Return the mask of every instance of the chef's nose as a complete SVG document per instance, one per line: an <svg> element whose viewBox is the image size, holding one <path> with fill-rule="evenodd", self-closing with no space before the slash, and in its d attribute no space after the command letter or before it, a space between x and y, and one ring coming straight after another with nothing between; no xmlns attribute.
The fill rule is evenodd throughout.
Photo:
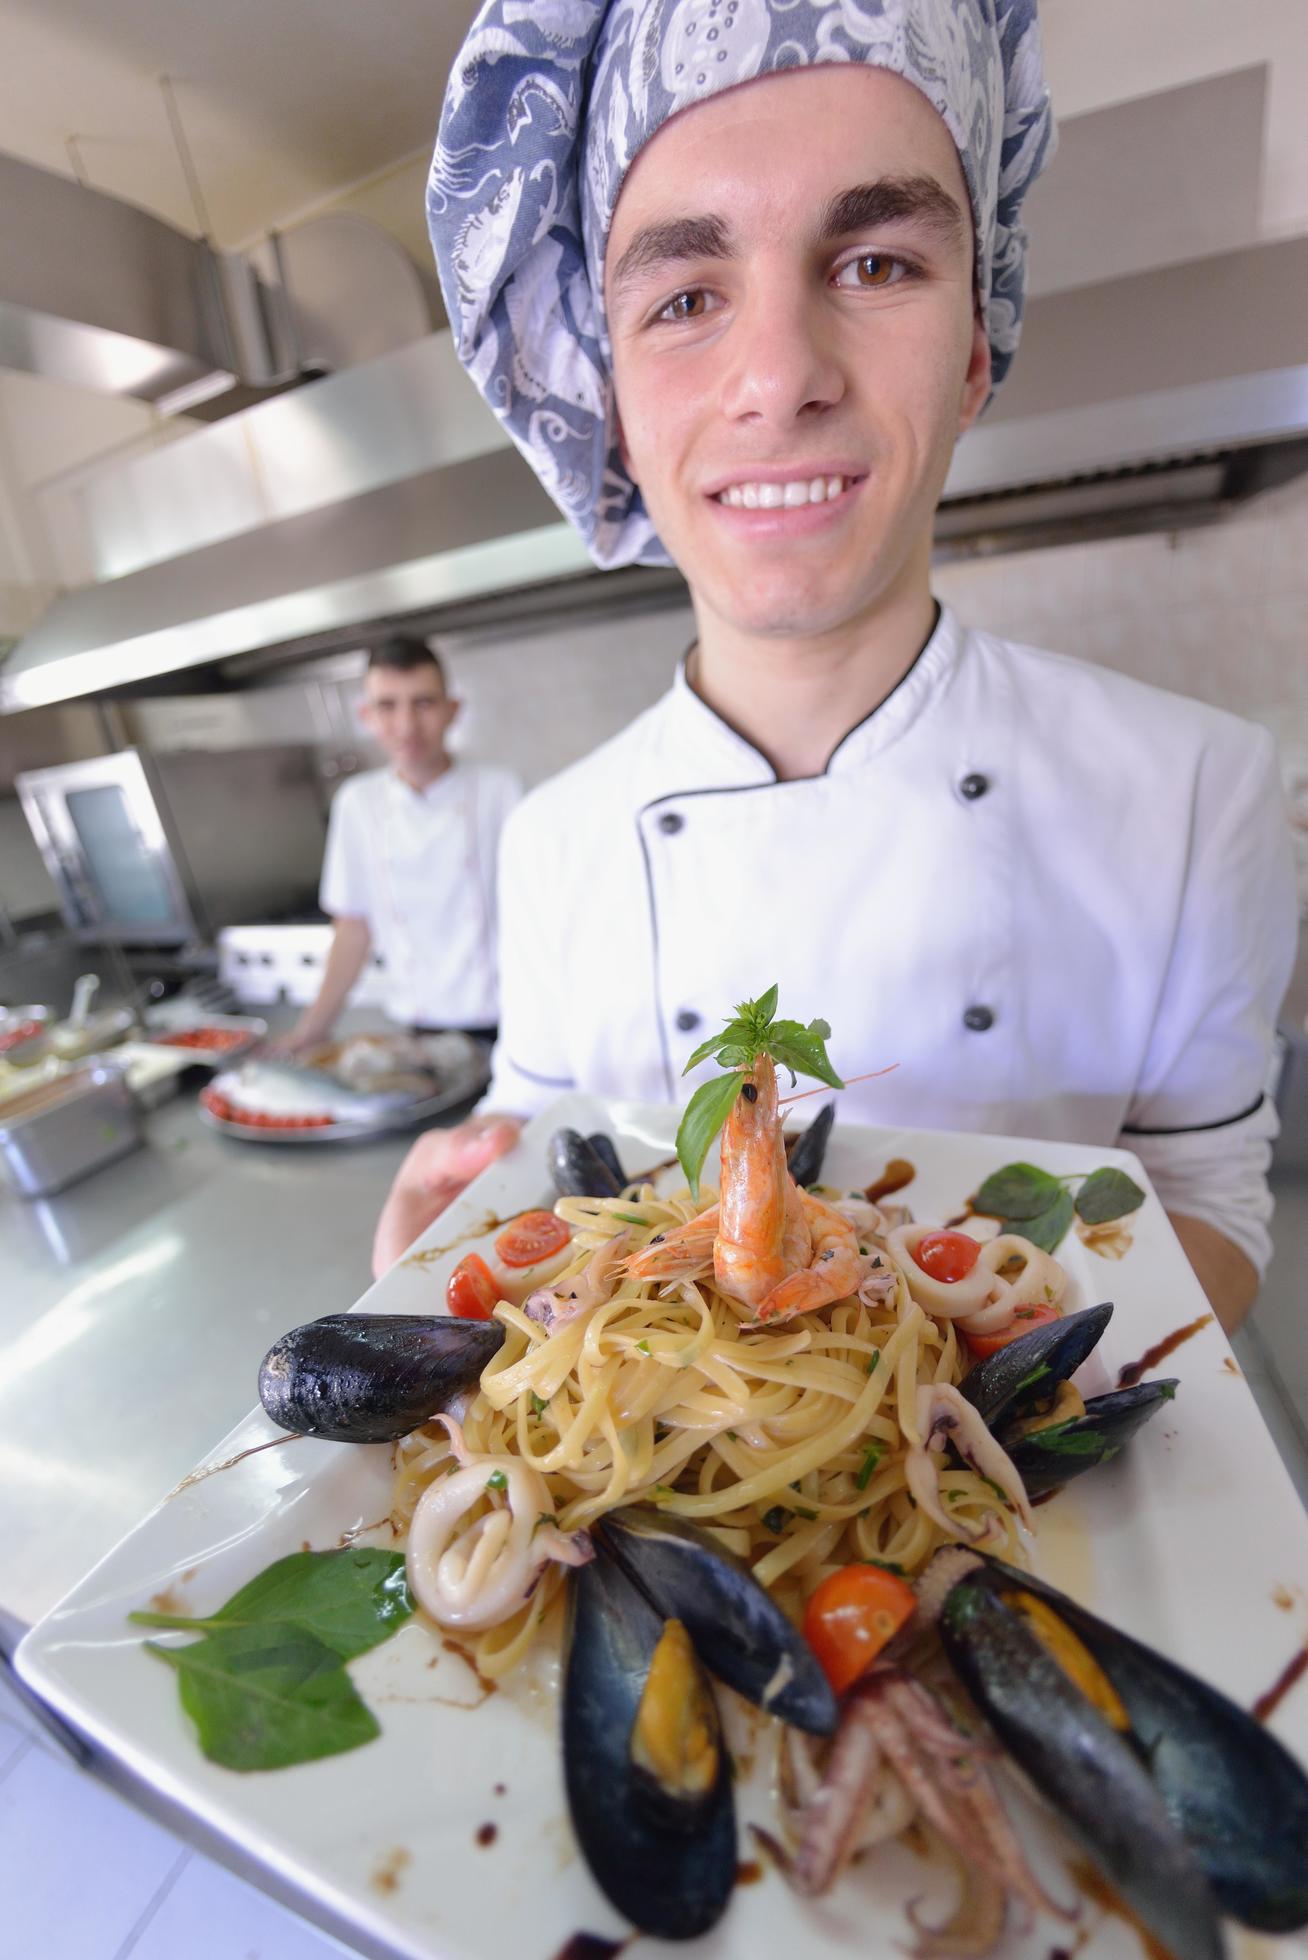
<svg viewBox="0 0 1308 1960"><path fill-rule="evenodd" d="M731 420L757 422L783 430L801 417L820 414L842 399L846 382L830 338L830 324L824 320L821 299L793 274L782 271L758 280L739 303L728 333L728 363L722 398L723 410Z"/></svg>

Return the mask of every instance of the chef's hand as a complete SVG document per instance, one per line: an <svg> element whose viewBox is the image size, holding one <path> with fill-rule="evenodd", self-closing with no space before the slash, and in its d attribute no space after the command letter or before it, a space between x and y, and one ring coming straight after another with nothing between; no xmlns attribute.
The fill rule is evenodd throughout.
<svg viewBox="0 0 1308 1960"><path fill-rule="evenodd" d="M375 1231L372 1262L373 1276L379 1279L471 1180L515 1145L524 1125L519 1118L490 1114L474 1117L451 1129L427 1131L416 1140L403 1162L389 1192Z"/></svg>
<svg viewBox="0 0 1308 1960"><path fill-rule="evenodd" d="M302 1016L300 1021L287 1033L268 1039L264 1045L264 1053L274 1058L293 1059L322 1044L330 1036L330 1028L323 1030Z"/></svg>

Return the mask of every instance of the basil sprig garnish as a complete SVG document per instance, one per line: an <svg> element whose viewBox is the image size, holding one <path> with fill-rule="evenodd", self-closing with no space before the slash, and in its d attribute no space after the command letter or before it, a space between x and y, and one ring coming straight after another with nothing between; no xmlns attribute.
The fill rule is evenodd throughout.
<svg viewBox="0 0 1308 1960"><path fill-rule="evenodd" d="M413 1613L401 1553L366 1547L350 1547L339 1551L298 1553L279 1560L246 1585L213 1614L202 1618L143 1610L128 1616L134 1624L203 1634L200 1640L176 1648L149 1641L147 1649L178 1672L181 1705L195 1724L205 1756L233 1770L270 1769L321 1758L359 1746L380 1733L378 1723L351 1683L344 1665L389 1638Z"/></svg>
<svg viewBox="0 0 1308 1960"><path fill-rule="evenodd" d="M758 1000L739 1003L721 1031L701 1043L690 1056L682 1073L687 1073L711 1056L728 1072L701 1085L693 1094L682 1117L676 1140L677 1154L693 1195L698 1199L700 1174L711 1144L722 1127L744 1085L745 1074L765 1053L790 1073L792 1084L799 1074L810 1075L836 1089L845 1087L827 1056L825 1044L832 1030L824 1020L815 1019L805 1026L796 1021L774 1019L779 990L774 984Z"/></svg>
<svg viewBox="0 0 1308 1960"><path fill-rule="evenodd" d="M1019 1162L1002 1167L984 1181L972 1202L975 1213L1000 1219L1001 1231L1024 1237L1046 1252L1053 1253L1071 1225L1075 1214L1090 1226L1105 1223L1130 1214L1144 1202L1145 1193L1124 1171L1108 1166L1089 1174L1069 1174L1059 1178L1030 1164ZM1079 1183L1075 1199L1067 1187Z"/></svg>

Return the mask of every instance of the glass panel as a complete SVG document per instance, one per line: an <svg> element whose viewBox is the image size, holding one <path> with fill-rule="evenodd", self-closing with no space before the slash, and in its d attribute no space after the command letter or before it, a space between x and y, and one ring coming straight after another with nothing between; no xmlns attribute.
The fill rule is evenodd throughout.
<svg viewBox="0 0 1308 1960"><path fill-rule="evenodd" d="M166 926L177 924L177 911L161 863L143 842L133 824L127 795L118 784L66 792L66 808L84 852L92 881L98 887L104 915L99 923L120 928Z"/></svg>

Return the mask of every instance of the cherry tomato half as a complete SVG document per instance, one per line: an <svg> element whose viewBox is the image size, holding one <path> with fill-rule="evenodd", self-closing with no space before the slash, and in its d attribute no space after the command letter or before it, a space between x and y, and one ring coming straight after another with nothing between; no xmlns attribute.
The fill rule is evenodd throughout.
<svg viewBox="0 0 1308 1960"><path fill-rule="evenodd" d="M519 1268L536 1264L561 1250L570 1240L570 1227L550 1211L531 1210L520 1214L495 1241L496 1254L506 1267Z"/></svg>
<svg viewBox="0 0 1308 1960"><path fill-rule="evenodd" d="M455 1317L473 1320L489 1321L500 1298L500 1290L484 1260L478 1254L472 1253L465 1256L454 1269L447 1283L446 1300L448 1311Z"/></svg>
<svg viewBox="0 0 1308 1960"><path fill-rule="evenodd" d="M905 1580L877 1566L855 1562L836 1571L821 1582L807 1602L803 1631L836 1694L841 1693L859 1677L916 1610L917 1599L913 1588Z"/></svg>
<svg viewBox="0 0 1308 1960"><path fill-rule="evenodd" d="M954 1283L964 1278L973 1270L980 1253L980 1244L965 1233L942 1229L925 1234L913 1253L914 1260L924 1272L939 1282Z"/></svg>
<svg viewBox="0 0 1308 1960"><path fill-rule="evenodd" d="M969 1349L977 1360L984 1359L1041 1325L1061 1317L1057 1308L1047 1304L1032 1304L1018 1307L1010 1324L1006 1327L985 1335L966 1335Z"/></svg>

